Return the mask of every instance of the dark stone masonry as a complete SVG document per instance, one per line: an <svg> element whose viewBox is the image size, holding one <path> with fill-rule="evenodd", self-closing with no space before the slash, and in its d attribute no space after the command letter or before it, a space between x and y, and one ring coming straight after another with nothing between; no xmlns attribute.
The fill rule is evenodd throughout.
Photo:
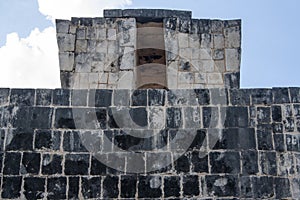
<svg viewBox="0 0 300 200"><path fill-rule="evenodd" d="M62 89L12 89L0 88L0 199L146 199L196 199L210 200L263 199L276 199L293 200L300 199L300 88L240 89L241 33L241 20L220 20L192 19L191 11L183 11L148 9L134 9L120 10L104 10L104 18L77 18L56 21L61 81Z"/></svg>
<svg viewBox="0 0 300 200"><path fill-rule="evenodd" d="M40 89L0 89L0 124L1 193L1 199L38 199L42 198L53 199L107 199L111 198L124 199L142 198L147 199L159 198L180 199L184 198L227 199L299 199L300 175L300 88L275 88L273 89L222 89L221 93L226 95L226 103L213 104L215 89L185 90L80 90L58 89L54 90ZM150 136L142 138L131 136L130 127L115 119L112 109L128 110L133 121L148 131ZM150 132L153 118L146 116L150 109L154 114L160 109L164 111L160 120L165 120L166 125L156 135ZM178 157L176 155L180 150L180 143L175 136L181 130L195 133L185 153ZM137 153L144 158L134 165L141 167L137 174L129 171L131 158L117 157L123 151ZM167 158L174 159L169 165L150 171L151 159L161 157L163 152ZM118 162L118 170L102 163L97 154L116 157L112 161ZM88 123L88 128L81 129L81 121ZM131 99L120 98L120 94L126 94ZM84 142L92 136L92 144ZM78 94L82 94L83 101L79 102ZM94 97L94 105L89 104ZM95 113L95 119L90 114ZM97 98L102 95L106 98ZM193 94L195 99L190 99ZM108 142L104 143L104 137Z"/></svg>

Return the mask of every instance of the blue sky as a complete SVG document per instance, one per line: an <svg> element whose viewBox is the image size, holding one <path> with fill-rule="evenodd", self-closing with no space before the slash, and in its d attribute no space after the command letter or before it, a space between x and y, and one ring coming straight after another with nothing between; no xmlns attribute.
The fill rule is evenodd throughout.
<svg viewBox="0 0 300 200"><path fill-rule="evenodd" d="M2 26L0 33L0 59L5 61L0 65L0 87L48 87L52 88L59 87L59 71L55 57L56 47L51 42L55 44L53 18L67 18L73 16L102 16L102 8L157 8L191 10L194 18L234 19L238 18L242 20L242 54L241 77L241 86L247 88L256 87L260 88L275 87L300 86L299 72L300 68L298 60L300 43L300 28L299 24L300 14L299 10L300 4L299 0L278 1L274 0L208 0L131 0L0 0L0 22ZM72 7L72 3L77 5Z"/></svg>

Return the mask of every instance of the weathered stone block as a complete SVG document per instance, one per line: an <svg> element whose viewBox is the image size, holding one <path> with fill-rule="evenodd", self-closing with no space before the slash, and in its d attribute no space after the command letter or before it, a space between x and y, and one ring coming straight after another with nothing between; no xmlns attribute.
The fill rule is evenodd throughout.
<svg viewBox="0 0 300 200"><path fill-rule="evenodd" d="M62 20L56 19L56 32L59 33L68 33L69 31L69 26L71 25L70 21L66 20Z"/></svg>
<svg viewBox="0 0 300 200"><path fill-rule="evenodd" d="M62 162L63 158L62 155L52 154L43 154L42 161L42 167L41 171L43 175L48 175L61 174L62 172Z"/></svg>
<svg viewBox="0 0 300 200"><path fill-rule="evenodd" d="M164 197L180 197L180 178L177 176L164 176Z"/></svg>
<svg viewBox="0 0 300 200"><path fill-rule="evenodd" d="M201 33L201 37L200 46L202 48L212 48L213 46L213 44L211 34L203 33L202 35Z"/></svg>
<svg viewBox="0 0 300 200"><path fill-rule="evenodd" d="M225 39L223 34L213 34L213 38L214 46L213 44L214 49L220 49L224 48L225 43L224 42Z"/></svg>
<svg viewBox="0 0 300 200"><path fill-rule="evenodd" d="M53 105L62 106L69 106L70 102L70 90L66 89L55 89L53 92Z"/></svg>
<svg viewBox="0 0 300 200"><path fill-rule="evenodd" d="M240 62L241 58L240 56L241 52L240 54L240 49L225 49L225 55L226 67L226 71L233 71L235 72L239 71L240 67Z"/></svg>
<svg viewBox="0 0 300 200"><path fill-rule="evenodd" d="M48 195L48 199L66 199L67 182L67 178L65 177L49 177L47 180L47 191L51 191L50 195L49 193Z"/></svg>
<svg viewBox="0 0 300 200"><path fill-rule="evenodd" d="M223 60L224 58L224 50L222 49L215 49L213 55L213 59L216 60Z"/></svg>
<svg viewBox="0 0 300 200"><path fill-rule="evenodd" d="M157 198L161 197L162 193L161 186L162 188L162 181L160 176L139 176L138 187L138 197L141 198L147 198L145 197L152 198Z"/></svg>
<svg viewBox="0 0 300 200"><path fill-rule="evenodd" d="M75 52L78 53L82 53L87 52L88 43L87 40L83 39L77 39L76 42Z"/></svg>
<svg viewBox="0 0 300 200"><path fill-rule="evenodd" d="M273 177L263 176L261 177L253 177L252 182L253 186L253 190L254 198L270 198L274 197L274 186L273 188L274 179Z"/></svg>
<svg viewBox="0 0 300 200"><path fill-rule="evenodd" d="M21 174L39 174L40 166L41 155L38 153L31 153L25 152L23 155L21 168L20 171Z"/></svg>
<svg viewBox="0 0 300 200"><path fill-rule="evenodd" d="M45 197L45 193L44 195L45 189L45 178L33 177L28 177L24 178L24 194L27 200L28 199L41 199Z"/></svg>
<svg viewBox="0 0 300 200"><path fill-rule="evenodd" d="M77 27L76 34L76 39L79 40L84 39L82 40L86 39L86 27L79 27L78 29Z"/></svg>
<svg viewBox="0 0 300 200"><path fill-rule="evenodd" d="M67 154L65 157L65 166L64 173L67 175L88 175L89 161L89 155L85 154Z"/></svg>
<svg viewBox="0 0 300 200"><path fill-rule="evenodd" d="M6 105L9 101L8 102L9 93L9 89L7 88L1 88L0 91L0 106L2 106Z"/></svg>
<svg viewBox="0 0 300 200"><path fill-rule="evenodd" d="M207 83L209 84L213 84L211 85L217 84L222 85L224 83L222 74L218 73L207 73Z"/></svg>
<svg viewBox="0 0 300 200"><path fill-rule="evenodd" d="M231 28L226 28L224 29L225 41L225 47L228 48L240 48L241 46L241 32L240 27L229 27Z"/></svg>
<svg viewBox="0 0 300 200"><path fill-rule="evenodd" d="M239 190L238 177L234 175L209 175L205 177L206 182L205 187L206 185L208 195L211 196L225 197L234 196L238 196L239 192Z"/></svg>
<svg viewBox="0 0 300 200"><path fill-rule="evenodd" d="M49 89L36 89L36 105L39 106L47 106L51 105L52 101L52 93L53 91Z"/></svg>
<svg viewBox="0 0 300 200"><path fill-rule="evenodd" d="M228 107L226 110L226 116L225 123L225 127L247 127L248 125L248 120L249 116L248 115L248 111L247 107Z"/></svg>
<svg viewBox="0 0 300 200"><path fill-rule="evenodd" d="M3 170L3 174L6 175L19 175L20 173L20 172L21 154L16 152L12 152L8 153L9 152L5 153L4 165Z"/></svg>
<svg viewBox="0 0 300 200"><path fill-rule="evenodd" d="M58 33L57 36L58 47L60 52L63 52L74 51L75 47L75 35L72 34Z"/></svg>
<svg viewBox="0 0 300 200"><path fill-rule="evenodd" d="M106 198L117 198L119 193L119 188L118 184L119 180L118 176L106 176L103 181L103 197Z"/></svg>
<svg viewBox="0 0 300 200"><path fill-rule="evenodd" d="M46 150L50 151L53 150L55 151L60 150L61 134L62 133L58 131L42 130L37 130L35 133L35 139L34 144L35 150L42 150L46 151Z"/></svg>
<svg viewBox="0 0 300 200"><path fill-rule="evenodd" d="M199 190L199 177L196 175L186 175L188 176L183 176L182 180L183 184L183 195L187 197L190 196L198 196L200 191Z"/></svg>
<svg viewBox="0 0 300 200"><path fill-rule="evenodd" d="M123 198L134 198L136 196L136 192L137 178L135 175L122 175L121 178L121 191L120 191L122 199Z"/></svg>
<svg viewBox="0 0 300 200"><path fill-rule="evenodd" d="M4 176L3 179L3 181L1 197L5 199L5 198L10 199L15 199L20 197L21 193L22 177L20 176L11 177L7 176Z"/></svg>
<svg viewBox="0 0 300 200"><path fill-rule="evenodd" d="M35 90L31 89L11 89L10 100L10 104L12 104L18 106L30 106L34 105L34 100Z"/></svg>
<svg viewBox="0 0 300 200"><path fill-rule="evenodd" d="M257 137L258 149L261 150L273 150L272 133L272 129L271 125L265 124L267 125L258 125L257 128Z"/></svg>
<svg viewBox="0 0 300 200"><path fill-rule="evenodd" d="M211 169L212 173L225 173L236 174L240 173L240 156L238 152L221 152L223 153L217 152L211 152L210 155L210 161Z"/></svg>
<svg viewBox="0 0 300 200"><path fill-rule="evenodd" d="M78 72L87 72L85 73L91 72L91 60L92 60L90 56L86 53L79 53L75 55L75 66L76 64L75 71Z"/></svg>
<svg viewBox="0 0 300 200"><path fill-rule="evenodd" d="M259 156L260 158L261 173L267 175L271 175L276 176L277 174L277 170L276 153L274 152L260 152Z"/></svg>

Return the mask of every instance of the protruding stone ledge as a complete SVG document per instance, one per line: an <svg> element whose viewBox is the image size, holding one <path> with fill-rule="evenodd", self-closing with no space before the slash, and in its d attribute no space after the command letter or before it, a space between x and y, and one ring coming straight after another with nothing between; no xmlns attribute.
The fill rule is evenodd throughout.
<svg viewBox="0 0 300 200"><path fill-rule="evenodd" d="M165 18L174 17L187 18L191 18L192 14L192 12L191 11L175 10L154 9L123 9L125 10L117 9L111 9L109 10L104 10L104 17L107 18L115 18L132 17L136 18L137 17L157 18Z"/></svg>

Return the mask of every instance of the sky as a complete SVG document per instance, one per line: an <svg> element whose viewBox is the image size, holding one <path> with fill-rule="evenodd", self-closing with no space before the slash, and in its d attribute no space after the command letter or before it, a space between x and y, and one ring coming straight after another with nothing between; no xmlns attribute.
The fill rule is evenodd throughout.
<svg viewBox="0 0 300 200"><path fill-rule="evenodd" d="M0 0L0 22L1 26L0 33L0 87L21 88L60 88L58 57L54 19L69 19L73 17L101 17L103 9L114 8L154 8L188 10L192 11L193 18L204 19L242 19L242 48L241 81L241 88L260 88L300 86L300 65L298 60L300 43L300 28L299 24L300 14L299 10L300 0L289 0L283 1L273 0L169 0L46 0Z"/></svg>

